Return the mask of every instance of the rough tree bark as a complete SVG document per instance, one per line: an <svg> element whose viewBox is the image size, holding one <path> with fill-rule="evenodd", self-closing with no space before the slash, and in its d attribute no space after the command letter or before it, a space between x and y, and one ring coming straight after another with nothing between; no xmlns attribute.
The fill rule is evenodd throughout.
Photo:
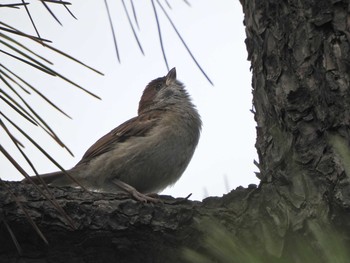
<svg viewBox="0 0 350 263"><path fill-rule="evenodd" d="M350 77L350 30L349 1L327 0L241 0L245 16L244 21L246 28L248 57L252 64L253 74L253 99L257 124L257 143L261 183L258 188L239 188L221 198L209 198L200 203L187 201L170 204L143 204L114 195L88 194L78 190L64 191L60 188L52 191L62 206L75 223L77 230L72 230L61 215L31 187L13 183L9 185L17 194L50 243L46 246L27 222L23 213L17 206L7 191L0 185L0 211L2 222L0 230L0 262L15 262L19 259L27 262L184 262L182 248L187 247L205 254L207 247L202 241L206 231L198 226L201 218L210 217L221 223L227 231L227 236L234 236L240 243L250 247L262 258L261 262L275 262L282 258L286 262L297 262L300 257L295 248L302 237L311 242L310 247L319 247L310 228L310 221L320 225L328 225L342 230L342 237L350 239L350 193L348 156L338 149L349 147L350 97L349 81ZM12 229L23 250L22 256L18 255L7 228Z"/></svg>

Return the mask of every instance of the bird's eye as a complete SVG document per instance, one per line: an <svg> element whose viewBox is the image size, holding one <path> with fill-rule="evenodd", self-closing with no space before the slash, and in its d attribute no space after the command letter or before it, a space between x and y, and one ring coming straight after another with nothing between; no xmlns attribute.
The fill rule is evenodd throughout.
<svg viewBox="0 0 350 263"><path fill-rule="evenodd" d="M155 91L159 91L162 87L162 84L157 84L155 88L157 90Z"/></svg>

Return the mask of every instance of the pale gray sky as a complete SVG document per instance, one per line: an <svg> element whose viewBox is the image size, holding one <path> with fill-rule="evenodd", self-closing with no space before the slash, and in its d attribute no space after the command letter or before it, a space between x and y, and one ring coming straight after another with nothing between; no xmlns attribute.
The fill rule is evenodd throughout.
<svg viewBox="0 0 350 263"><path fill-rule="evenodd" d="M72 18L58 6L55 9L64 27L59 26L44 9L39 2L34 1L30 6L32 13L42 37L53 41L53 45L103 72L105 76L100 76L76 64L50 52L43 52L55 65L55 69L101 97L102 101L93 98L64 82L35 71L27 65L19 65L0 53L0 61L20 73L73 118L71 120L58 113L35 94L29 96L22 93L37 111L42 112L45 119L74 153L74 158L56 144L41 130L25 122L2 104L0 110L27 128L32 136L41 141L46 150L55 157L64 168L69 169L77 163L88 148L103 135L126 120L136 115L139 100L144 88L152 79L163 76L167 73L160 49L154 15L150 1L134 1L140 26L138 33L146 56L141 54L134 39L120 1L109 1L117 34L122 64L117 63L108 20L103 1L87 0L73 2L72 11L78 18L78 22ZM251 183L258 183L254 173L257 169L252 162L257 156L254 146L256 135L253 115L250 111L252 102L250 63L246 60L247 54L244 42L245 38L242 9L238 1L224 0L226 1L193 0L190 7L179 1L169 1L173 6L169 12L182 36L201 65L214 83L214 88L209 84L196 67L165 18L159 10L164 43L170 68L176 66L178 79L185 84L202 117L204 126L199 145L189 166L179 181L172 187L167 189L162 193L177 196L186 196L193 192L192 199L200 200L208 194L220 196L227 192L225 184L226 179L230 190L240 185L246 186ZM23 10L11 10L1 7L0 12L1 21L10 23L26 32L34 33ZM55 171L56 167L28 142L18 134L18 139L26 145L25 151L30 157L40 173ZM0 177L5 180L18 180L22 177L1 154L0 156ZM0 143L16 156L18 161L26 168L28 173L33 174L7 138L4 132L0 130ZM37 44L35 50L43 50Z"/></svg>

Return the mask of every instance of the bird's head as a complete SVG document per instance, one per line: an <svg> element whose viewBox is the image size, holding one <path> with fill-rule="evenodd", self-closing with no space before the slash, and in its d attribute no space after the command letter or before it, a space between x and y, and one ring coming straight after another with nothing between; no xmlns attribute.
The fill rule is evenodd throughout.
<svg viewBox="0 0 350 263"><path fill-rule="evenodd" d="M167 75L156 79L151 81L146 87L140 100L139 105L138 113L140 114L150 110L161 109L166 109L174 105L180 104L185 102L190 102L189 96L184 87L183 84L176 79L176 68L174 68L169 71Z"/></svg>

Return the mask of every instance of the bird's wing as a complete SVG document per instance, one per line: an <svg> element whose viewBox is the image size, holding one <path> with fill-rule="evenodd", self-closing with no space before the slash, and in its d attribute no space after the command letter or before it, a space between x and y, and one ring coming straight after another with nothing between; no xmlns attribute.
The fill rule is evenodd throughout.
<svg viewBox="0 0 350 263"><path fill-rule="evenodd" d="M77 165L89 162L92 159L98 156L118 147L117 143L121 143L126 141L132 137L143 137L156 125L160 118L160 114L157 110L153 112L149 112L146 114L140 115L129 120L125 122L102 137L91 146L86 152L82 158Z"/></svg>

